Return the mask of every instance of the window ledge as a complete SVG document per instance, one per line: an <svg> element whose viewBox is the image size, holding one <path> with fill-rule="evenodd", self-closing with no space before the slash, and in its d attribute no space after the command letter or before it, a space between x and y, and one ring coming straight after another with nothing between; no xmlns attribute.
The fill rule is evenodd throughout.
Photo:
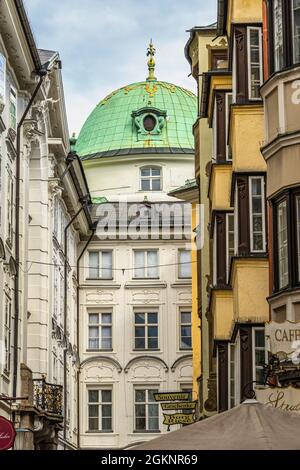
<svg viewBox="0 0 300 470"><path fill-rule="evenodd" d="M154 431L146 430L133 430L133 434L159 434L162 432L159 430L152 430Z"/></svg>
<svg viewBox="0 0 300 470"><path fill-rule="evenodd" d="M87 434L99 434L104 435L102 434L107 434L111 436L112 435L116 435L116 436L119 434L114 433L113 429L112 431L106 431L96 430L94 431L88 430L84 433Z"/></svg>
<svg viewBox="0 0 300 470"><path fill-rule="evenodd" d="M157 348L155 349L135 349L134 347L133 352L161 352L161 350Z"/></svg>
<svg viewBox="0 0 300 470"><path fill-rule="evenodd" d="M107 352L107 353L115 351L112 349L86 349L86 352L89 353L99 353L99 352L103 353Z"/></svg>

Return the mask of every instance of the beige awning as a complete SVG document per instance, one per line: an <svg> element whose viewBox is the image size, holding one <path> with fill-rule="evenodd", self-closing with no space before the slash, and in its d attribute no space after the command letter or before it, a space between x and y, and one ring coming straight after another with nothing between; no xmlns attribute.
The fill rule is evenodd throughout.
<svg viewBox="0 0 300 470"><path fill-rule="evenodd" d="M255 400L249 400L233 409L198 422L138 446L134 447L134 450L288 450L300 450L300 417L297 413L284 411L260 403Z"/></svg>

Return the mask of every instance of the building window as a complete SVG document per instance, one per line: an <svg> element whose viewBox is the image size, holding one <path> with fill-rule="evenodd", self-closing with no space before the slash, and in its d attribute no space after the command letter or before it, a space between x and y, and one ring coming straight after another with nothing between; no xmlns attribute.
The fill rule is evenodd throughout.
<svg viewBox="0 0 300 470"><path fill-rule="evenodd" d="M300 0L292 0L292 14L293 36L293 57L294 63L299 63L300 61Z"/></svg>
<svg viewBox="0 0 300 470"><path fill-rule="evenodd" d="M275 71L281 70L284 65L284 50L283 31L282 0L274 0L273 7L273 25L274 33L273 37L274 45L274 59Z"/></svg>
<svg viewBox="0 0 300 470"><path fill-rule="evenodd" d="M187 349L192 349L192 318L191 311L187 311L183 310L181 311L180 312L180 349L186 350Z"/></svg>
<svg viewBox="0 0 300 470"><path fill-rule="evenodd" d="M264 184L264 177L250 177L250 182L249 186L250 192L250 234L251 252L265 252L266 248L265 223L265 207Z"/></svg>
<svg viewBox="0 0 300 470"><path fill-rule="evenodd" d="M277 207L277 225L278 247L278 251L277 255L278 259L279 277L279 288L282 288L288 285L289 281L288 251L288 236L287 213L287 201L282 201Z"/></svg>
<svg viewBox="0 0 300 470"><path fill-rule="evenodd" d="M99 389L97 390L88 390L88 431L113 432L112 423L112 389Z"/></svg>
<svg viewBox="0 0 300 470"><path fill-rule="evenodd" d="M161 173L161 169L156 167L149 167L145 168L140 169L140 182L141 180L140 189L143 191L161 191L162 189Z"/></svg>
<svg viewBox="0 0 300 470"><path fill-rule="evenodd" d="M155 393L159 393L157 389L135 389L135 431L146 432L159 432L159 404L155 401L154 396Z"/></svg>
<svg viewBox="0 0 300 470"><path fill-rule="evenodd" d="M193 392L192 385L185 384L180 386L180 391L183 392L188 393L188 399L185 401L192 402L193 400ZM185 409L187 410L182 410L183 415L184 414L188 414L188 415L193 413L193 410ZM180 426L183 427L189 426L186 424L184 424Z"/></svg>
<svg viewBox="0 0 300 470"><path fill-rule="evenodd" d="M4 369L5 373L9 374L10 373L11 353L11 327L12 305L11 300L10 298L6 296L5 299L5 312L4 333L4 344L5 352Z"/></svg>
<svg viewBox="0 0 300 470"><path fill-rule="evenodd" d="M11 86L10 91L10 106L9 110L10 116L9 124L10 128L14 129L15 131L17 128L17 93L15 88Z"/></svg>
<svg viewBox="0 0 300 470"><path fill-rule="evenodd" d="M226 160L228 161L232 161L232 151L231 146L229 143L229 131L230 111L233 100L233 96L232 93L226 93L226 150L227 148L226 156Z"/></svg>
<svg viewBox="0 0 300 470"><path fill-rule="evenodd" d="M112 270L112 251L90 251L89 254L89 279L113 279Z"/></svg>
<svg viewBox="0 0 300 470"><path fill-rule="evenodd" d="M7 184L8 182L7 203L7 240L10 246L12 246L13 242L13 214L14 188L13 179L10 173L8 175L8 179Z"/></svg>
<svg viewBox="0 0 300 470"><path fill-rule="evenodd" d="M135 324L134 328L135 332L135 349L150 350L158 350L158 312L148 312L144 313L140 312L134 312L135 320Z"/></svg>
<svg viewBox="0 0 300 470"><path fill-rule="evenodd" d="M297 249L298 267L298 276L297 278L299 283L300 281L300 196L296 196L295 200L296 202L296 219L297 239Z"/></svg>
<svg viewBox="0 0 300 470"><path fill-rule="evenodd" d="M189 280L192 276L191 267L191 251L189 250L179 250L179 278L189 278Z"/></svg>
<svg viewBox="0 0 300 470"><path fill-rule="evenodd" d="M112 350L112 313L89 313L88 338L88 348L92 350L99 350L97 349L106 350Z"/></svg>
<svg viewBox="0 0 300 470"><path fill-rule="evenodd" d="M229 282L229 275L230 271L231 261L235 254L235 233L234 214L229 212L226 216L226 252L227 250L226 257L226 265L227 281L227 285Z"/></svg>
<svg viewBox="0 0 300 470"><path fill-rule="evenodd" d="M216 50L212 49L211 52L211 70L226 69L227 69L228 65L228 54L226 50Z"/></svg>
<svg viewBox="0 0 300 470"><path fill-rule="evenodd" d="M236 367L235 363L236 355L236 348L235 344L230 344L228 345L229 351L229 401L229 407L230 409L234 407L235 407L236 403L236 389L235 391L236 383Z"/></svg>
<svg viewBox="0 0 300 470"><path fill-rule="evenodd" d="M1 54L0 55L0 102L5 103L6 99L6 75L6 61L5 57Z"/></svg>
<svg viewBox="0 0 300 470"><path fill-rule="evenodd" d="M261 98L260 92L260 88L263 82L262 61L262 35L261 28L257 27L248 27L248 66L249 88L249 100L256 100Z"/></svg>
<svg viewBox="0 0 300 470"><path fill-rule="evenodd" d="M134 278L158 278L158 250L151 250L147 251L136 250L134 253Z"/></svg>
<svg viewBox="0 0 300 470"><path fill-rule="evenodd" d="M265 385L265 380L264 367L266 363L266 359L265 336L265 328L253 328L253 368L254 376L253 380L255 381L257 385Z"/></svg>

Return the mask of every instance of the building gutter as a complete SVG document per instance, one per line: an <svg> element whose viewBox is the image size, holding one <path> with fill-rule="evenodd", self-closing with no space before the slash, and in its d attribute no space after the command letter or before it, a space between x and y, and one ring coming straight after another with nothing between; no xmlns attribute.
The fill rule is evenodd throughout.
<svg viewBox="0 0 300 470"><path fill-rule="evenodd" d="M38 73L39 77L39 81L17 126L16 155L16 189L15 206L16 204L15 213L15 253L16 271L14 283L14 313L15 317L14 328L14 346L13 369L13 396L16 396L17 392L18 361L19 337L19 323L20 317L19 294L20 282L19 284L20 270L20 195L20 182L21 150L21 132L23 124L42 85L44 78L47 74L48 70L41 68Z"/></svg>
<svg viewBox="0 0 300 470"><path fill-rule="evenodd" d="M77 306L76 304L77 310L77 352L78 356L77 360L79 365L77 373L77 449L80 450L80 379L79 381L81 369L80 352L79 343L80 345L80 302L79 304L80 298L80 262L87 249L91 242L94 236L96 229L97 228L93 227L92 232L77 260Z"/></svg>
<svg viewBox="0 0 300 470"><path fill-rule="evenodd" d="M217 25L217 37L223 36L226 35L227 12L228 4L228 0L218 0L218 4Z"/></svg>

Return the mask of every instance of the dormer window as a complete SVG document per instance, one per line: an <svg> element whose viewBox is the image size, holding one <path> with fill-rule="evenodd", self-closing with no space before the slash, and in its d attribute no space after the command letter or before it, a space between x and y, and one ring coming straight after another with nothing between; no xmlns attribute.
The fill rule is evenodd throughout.
<svg viewBox="0 0 300 470"><path fill-rule="evenodd" d="M141 182L140 187L142 191L161 191L162 187L161 180L161 168L157 167L145 167L140 170L140 180Z"/></svg>
<svg viewBox="0 0 300 470"><path fill-rule="evenodd" d="M143 122L144 128L146 131L151 132L153 131L157 123L157 122L154 116L149 114L145 117Z"/></svg>
<svg viewBox="0 0 300 470"><path fill-rule="evenodd" d="M133 122L137 133L137 141L159 141L163 139L163 131L166 125L166 121L167 115L166 111L162 111L156 108L146 107L132 113Z"/></svg>

